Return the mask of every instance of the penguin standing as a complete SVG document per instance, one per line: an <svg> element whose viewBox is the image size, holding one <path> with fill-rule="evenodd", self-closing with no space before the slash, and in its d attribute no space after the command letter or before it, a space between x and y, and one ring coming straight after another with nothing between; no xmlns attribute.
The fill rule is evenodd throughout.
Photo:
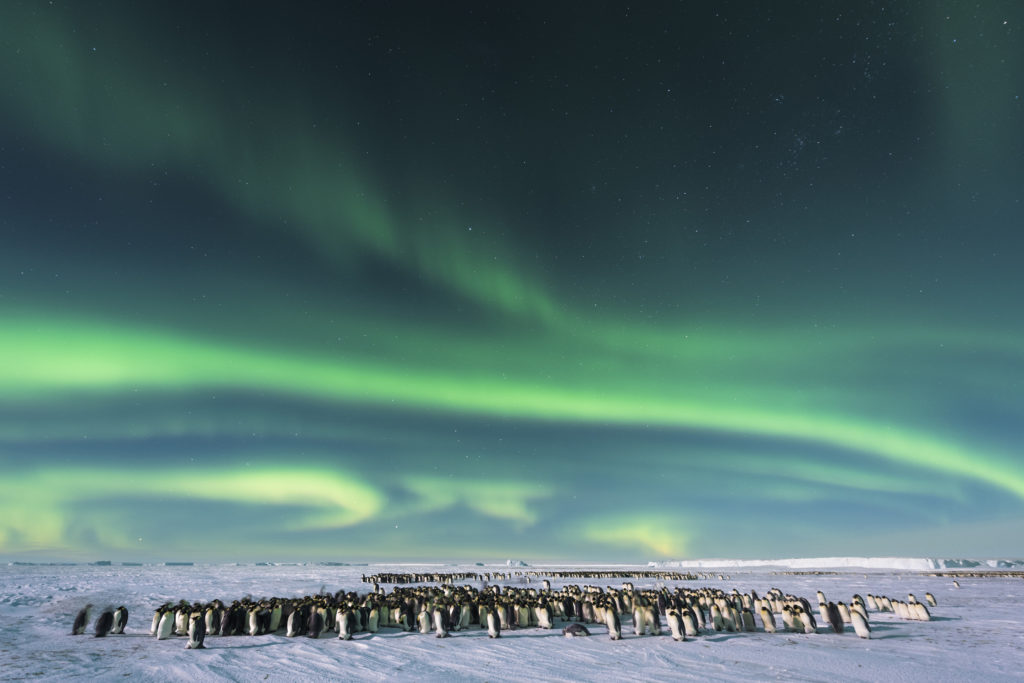
<svg viewBox="0 0 1024 683"><path fill-rule="evenodd" d="M175 609L174 613L173 628L174 635L187 635L188 623L188 616L191 611L191 607L183 599Z"/></svg>
<svg viewBox="0 0 1024 683"><path fill-rule="evenodd" d="M258 607L253 606L246 612L247 624L247 634L251 636L255 636L259 634L260 630L260 619Z"/></svg>
<svg viewBox="0 0 1024 683"><path fill-rule="evenodd" d="M619 640L622 638L621 629L621 622L619 616L614 609L608 609L605 614L607 627L609 631L610 640Z"/></svg>
<svg viewBox="0 0 1024 683"><path fill-rule="evenodd" d="M113 624L111 633L116 634L123 634L128 618L128 610L122 605L115 610L113 614Z"/></svg>
<svg viewBox="0 0 1024 683"><path fill-rule="evenodd" d="M367 616L366 625L366 630L370 633L377 633L379 630L380 613L377 607L375 605L371 607Z"/></svg>
<svg viewBox="0 0 1024 683"><path fill-rule="evenodd" d="M743 626L743 630L749 632L756 632L756 627L754 617L752 611L748 608L744 607L741 614L741 621Z"/></svg>
<svg viewBox="0 0 1024 683"><path fill-rule="evenodd" d="M204 612L204 624L206 629L206 633L213 634L219 633L219 617L220 611L216 604L211 603Z"/></svg>
<svg viewBox="0 0 1024 683"><path fill-rule="evenodd" d="M776 633L776 625L773 614L766 605L762 604L760 611L760 615L765 633Z"/></svg>
<svg viewBox="0 0 1024 683"><path fill-rule="evenodd" d="M436 634L436 638L445 638L449 637L448 612L441 606L435 606L433 615Z"/></svg>
<svg viewBox="0 0 1024 683"><path fill-rule="evenodd" d="M679 641L685 641L685 631L679 613L674 609L669 609L666 615L666 620L674 640Z"/></svg>
<svg viewBox="0 0 1024 683"><path fill-rule="evenodd" d="M927 603L930 606L934 607L938 604L933 594L927 591L925 595Z"/></svg>
<svg viewBox="0 0 1024 683"><path fill-rule="evenodd" d="M827 613L829 622L836 634L842 634L845 629L841 614L836 604L830 601L827 605Z"/></svg>
<svg viewBox="0 0 1024 683"><path fill-rule="evenodd" d="M692 607L688 607L681 613L682 623L684 628L684 632L687 637L694 637L698 635L699 630L697 617Z"/></svg>
<svg viewBox="0 0 1024 683"><path fill-rule="evenodd" d="M94 628L94 633L95 637L104 637L112 630L114 619L114 612L109 608L104 610L96 621Z"/></svg>
<svg viewBox="0 0 1024 683"><path fill-rule="evenodd" d="M860 611L851 611L851 620L856 633L860 638L870 639L870 628L867 621Z"/></svg>
<svg viewBox="0 0 1024 683"><path fill-rule="evenodd" d="M716 603L712 603L710 607L710 613L714 628L715 631L720 632L725 629L725 625L722 611Z"/></svg>
<svg viewBox="0 0 1024 683"><path fill-rule="evenodd" d="M81 609L77 614L73 624L71 635L83 635L88 624L89 617L92 606L91 602Z"/></svg>
<svg viewBox="0 0 1024 683"><path fill-rule="evenodd" d="M844 624L851 623L850 612L848 607L844 602L840 602L836 604Z"/></svg>
<svg viewBox="0 0 1024 683"><path fill-rule="evenodd" d="M418 626L420 634L428 634L431 630L431 618L426 606L427 605L423 605L417 617Z"/></svg>
<svg viewBox="0 0 1024 683"><path fill-rule="evenodd" d="M268 628L268 632L273 633L279 630L282 619L283 609L280 601L276 600L272 604L270 622Z"/></svg>
<svg viewBox="0 0 1024 683"><path fill-rule="evenodd" d="M643 606L638 603L634 606L633 617L633 626L635 635L639 637L646 635L646 617Z"/></svg>
<svg viewBox="0 0 1024 683"><path fill-rule="evenodd" d="M320 610L315 608L310 611L307 628L306 636L313 639L318 639L324 627L324 620L323 615Z"/></svg>
<svg viewBox="0 0 1024 683"><path fill-rule="evenodd" d="M551 629L553 626L553 619L551 607L546 601L543 601L535 607L539 628L546 629Z"/></svg>
<svg viewBox="0 0 1024 683"><path fill-rule="evenodd" d="M161 620L166 611L170 608L170 603L166 603L155 609L153 616L150 630L150 634L154 636L157 634L158 628Z"/></svg>
<svg viewBox="0 0 1024 683"><path fill-rule="evenodd" d="M161 640L168 639L172 634L174 629L175 611L169 607L163 611L155 635L157 640Z"/></svg>
<svg viewBox="0 0 1024 683"><path fill-rule="evenodd" d="M300 609L294 609L289 615L286 621L286 637L296 637L299 633L302 617Z"/></svg>
<svg viewBox="0 0 1024 683"><path fill-rule="evenodd" d="M351 640L353 632L354 618L350 609L338 608L336 615L336 624L339 634L338 638L342 640Z"/></svg>
<svg viewBox="0 0 1024 683"><path fill-rule="evenodd" d="M186 649L205 649L204 641L207 632L204 612L200 610L192 613L189 617L188 638Z"/></svg>
<svg viewBox="0 0 1024 683"><path fill-rule="evenodd" d="M657 607L652 605L646 605L644 608L644 616L646 627L651 636L660 636L662 632L661 629L660 616Z"/></svg>
<svg viewBox="0 0 1024 683"><path fill-rule="evenodd" d="M489 638L499 638L501 635L501 629L500 618L494 610L488 610L486 614L486 621Z"/></svg>
<svg viewBox="0 0 1024 683"><path fill-rule="evenodd" d="M816 633L816 623L813 614L799 607L797 609L797 615L802 623L804 633L809 634Z"/></svg>

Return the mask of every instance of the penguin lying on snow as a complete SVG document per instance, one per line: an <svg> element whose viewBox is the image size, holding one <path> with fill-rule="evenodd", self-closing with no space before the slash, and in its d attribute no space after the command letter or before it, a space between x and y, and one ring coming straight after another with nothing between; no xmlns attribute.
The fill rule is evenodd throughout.
<svg viewBox="0 0 1024 683"><path fill-rule="evenodd" d="M577 623L570 623L563 628L562 631L563 635L567 637L583 637L591 635L588 629L583 624Z"/></svg>

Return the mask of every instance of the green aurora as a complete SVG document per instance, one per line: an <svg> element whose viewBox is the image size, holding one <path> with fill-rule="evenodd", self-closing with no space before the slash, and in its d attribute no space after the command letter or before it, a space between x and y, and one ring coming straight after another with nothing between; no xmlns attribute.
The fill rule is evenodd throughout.
<svg viewBox="0 0 1024 683"><path fill-rule="evenodd" d="M851 10L837 4L755 13L656 4L636 14L612 3L584 18L556 8L339 9L111 4L22 2L0 9L0 143L4 210L0 218L0 558L167 560L641 560L715 556L914 555L1020 555L1023 535L1024 325L1019 310L1024 136L1019 9L896 6Z"/></svg>

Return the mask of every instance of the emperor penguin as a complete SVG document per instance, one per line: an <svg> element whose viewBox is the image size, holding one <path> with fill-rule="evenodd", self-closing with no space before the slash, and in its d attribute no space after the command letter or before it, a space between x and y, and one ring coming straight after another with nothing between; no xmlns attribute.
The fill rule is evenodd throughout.
<svg viewBox="0 0 1024 683"><path fill-rule="evenodd" d="M91 602L81 609L77 614L73 624L71 635L83 635L87 627L92 606Z"/></svg>
<svg viewBox="0 0 1024 683"><path fill-rule="evenodd" d="M259 632L259 611L258 607L254 606L247 611L246 620L247 618L247 626L246 633L251 636L256 636Z"/></svg>
<svg viewBox="0 0 1024 683"><path fill-rule="evenodd" d="M591 636L589 631L582 623L570 623L563 628L562 632L565 637L582 637Z"/></svg>
<svg viewBox="0 0 1024 683"><path fill-rule="evenodd" d="M204 624L206 629L206 633L211 634L215 634L219 633L219 623L220 609L216 604L212 603L204 610Z"/></svg>
<svg viewBox="0 0 1024 683"><path fill-rule="evenodd" d="M855 631L858 636L865 639L870 639L870 628L867 621L860 611L851 611L851 620Z"/></svg>
<svg viewBox="0 0 1024 683"><path fill-rule="evenodd" d="M606 622L609 632L610 640L618 640L622 639L620 618L613 608L605 611Z"/></svg>
<svg viewBox="0 0 1024 683"><path fill-rule="evenodd" d="M539 628L544 629L551 629L553 626L553 619L551 607L547 602L542 600L535 608Z"/></svg>
<svg viewBox="0 0 1024 683"><path fill-rule="evenodd" d="M915 602L910 607L909 611L912 616L912 618L923 621L931 621L930 614L927 608L923 603Z"/></svg>
<svg viewBox="0 0 1024 683"><path fill-rule="evenodd" d="M493 610L487 610L486 615L486 623L489 638L499 638L501 635L501 628L500 619L497 613Z"/></svg>
<svg viewBox="0 0 1024 683"><path fill-rule="evenodd" d="M827 605L827 610L828 620L832 628L836 634L841 634L845 631L844 623L837 605L830 601Z"/></svg>
<svg viewBox="0 0 1024 683"><path fill-rule="evenodd" d="M696 627L698 631L706 629L707 625L703 609L699 602L691 603L689 611L694 618Z"/></svg>
<svg viewBox="0 0 1024 683"><path fill-rule="evenodd" d="M370 609L366 622L366 630L370 633L377 633L379 630L379 625L380 615L379 610L375 604Z"/></svg>
<svg viewBox="0 0 1024 683"><path fill-rule="evenodd" d="M793 630L792 608L788 605L783 605L781 613L781 619L783 624L784 630L789 631Z"/></svg>
<svg viewBox="0 0 1024 683"><path fill-rule="evenodd" d="M722 612L717 603L711 603L710 608L710 614L713 625L715 631L720 632L726 629Z"/></svg>
<svg viewBox="0 0 1024 683"><path fill-rule="evenodd" d="M863 604L864 603L856 602L857 603L852 603L850 608L851 622L855 613L860 614L863 619L867 622L868 618L867 612Z"/></svg>
<svg viewBox="0 0 1024 683"><path fill-rule="evenodd" d="M643 606L639 601L634 605L633 618L633 626L635 635L639 637L646 635L646 614Z"/></svg>
<svg viewBox="0 0 1024 683"><path fill-rule="evenodd" d="M173 632L176 635L187 635L188 624L187 621L192 608L182 599L174 609Z"/></svg>
<svg viewBox="0 0 1024 683"><path fill-rule="evenodd" d="M111 633L116 634L123 634L128 618L128 610L122 605L115 610L113 614L113 624Z"/></svg>
<svg viewBox="0 0 1024 683"><path fill-rule="evenodd" d="M158 608L154 611L150 630L150 634L155 636L161 619L164 613L164 610L170 606L166 603Z"/></svg>
<svg viewBox="0 0 1024 683"><path fill-rule="evenodd" d="M802 618L802 609L798 606L792 608L791 612L792 626L792 630L795 632L804 632L805 630L804 622Z"/></svg>
<svg viewBox="0 0 1024 683"><path fill-rule="evenodd" d="M930 606L934 607L938 604L933 594L927 591L925 595L927 603Z"/></svg>
<svg viewBox="0 0 1024 683"><path fill-rule="evenodd" d="M339 634L338 638L342 640L351 640L354 624L354 616L349 608L338 607L336 614L336 625Z"/></svg>
<svg viewBox="0 0 1024 683"><path fill-rule="evenodd" d="M851 622L850 614L848 606L842 602L838 602L837 606L843 622L845 624Z"/></svg>
<svg viewBox="0 0 1024 683"><path fill-rule="evenodd" d="M424 634L430 633L431 629L431 619L430 614L427 610L427 607L424 603L417 617L419 633Z"/></svg>
<svg viewBox="0 0 1024 683"><path fill-rule="evenodd" d="M310 609L310 612L305 635L309 638L318 639L324 627L324 620L322 612L316 608Z"/></svg>
<svg viewBox="0 0 1024 683"><path fill-rule="evenodd" d="M698 633L698 623L693 607L687 607L683 611L681 616L685 634L688 637L695 637Z"/></svg>
<svg viewBox="0 0 1024 683"><path fill-rule="evenodd" d="M268 632L273 633L279 629L282 621L283 608L279 600L274 600L271 610L271 614Z"/></svg>
<svg viewBox="0 0 1024 683"><path fill-rule="evenodd" d="M174 629L175 611L173 608L169 607L164 610L158 625L157 630L155 635L157 640L161 640L168 639L172 634Z"/></svg>
<svg viewBox="0 0 1024 683"><path fill-rule="evenodd" d="M813 614L798 606L797 611L797 616L803 624L803 629L804 633L809 634L816 633L816 623Z"/></svg>
<svg viewBox="0 0 1024 683"><path fill-rule="evenodd" d="M679 613L674 609L669 609L666 614L666 619L673 639L680 642L686 639L684 626L683 625Z"/></svg>
<svg viewBox="0 0 1024 683"><path fill-rule="evenodd" d="M726 624L727 631L732 632L738 632L742 631L742 617L736 607L729 604L723 612L723 618ZM726 618L726 612L728 612L728 618Z"/></svg>
<svg viewBox="0 0 1024 683"><path fill-rule="evenodd" d="M286 637L296 637L299 633L299 625L302 620L302 616L300 610L296 608L289 615L286 622Z"/></svg>
<svg viewBox="0 0 1024 683"><path fill-rule="evenodd" d="M434 619L434 624L437 638L445 638L449 637L448 612L440 605L435 606L433 615Z"/></svg>
<svg viewBox="0 0 1024 683"><path fill-rule="evenodd" d="M516 620L516 625L520 628L528 628L530 625L530 608L523 602L519 602L515 604Z"/></svg>
<svg viewBox="0 0 1024 683"><path fill-rule="evenodd" d="M94 633L95 637L105 637L111 630L113 626L114 614L112 610L108 608L102 612L96 621L94 628Z"/></svg>
<svg viewBox="0 0 1024 683"><path fill-rule="evenodd" d="M752 611L748 608L744 607L741 614L741 618L744 631L751 632L756 632L756 627L754 617Z"/></svg>
<svg viewBox="0 0 1024 683"><path fill-rule="evenodd" d="M464 600L457 608L457 625L456 630L467 630L472 621L472 610L470 604Z"/></svg>
<svg viewBox="0 0 1024 683"><path fill-rule="evenodd" d="M206 634L206 623L203 611L196 611L191 614L189 618L188 637L188 642L185 649L205 649L204 641Z"/></svg>
<svg viewBox="0 0 1024 683"><path fill-rule="evenodd" d="M644 617L648 632L653 636L661 636L661 629L660 616L657 607L652 605L646 605L644 608Z"/></svg>
<svg viewBox="0 0 1024 683"><path fill-rule="evenodd" d="M762 604L759 615L761 618L765 633L776 633L776 626L773 614L766 605Z"/></svg>
<svg viewBox="0 0 1024 683"><path fill-rule="evenodd" d="M238 604L234 603L229 607L224 609L221 618L219 635L224 636L231 636L236 634L242 627L242 621L244 617L244 611Z"/></svg>

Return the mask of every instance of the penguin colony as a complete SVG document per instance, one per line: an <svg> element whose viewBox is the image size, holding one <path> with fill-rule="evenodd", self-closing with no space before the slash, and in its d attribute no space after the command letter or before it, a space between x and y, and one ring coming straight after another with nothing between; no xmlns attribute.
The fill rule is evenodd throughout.
<svg viewBox="0 0 1024 683"><path fill-rule="evenodd" d="M527 628L554 629L557 621L565 622L561 632L568 637L591 636L589 625L604 625L611 640L623 638L623 621L627 619L634 637L659 636L667 630L674 640L683 641L708 632L819 632L818 620L837 635L845 632L848 623L860 638L870 638L869 611L891 612L903 619L930 621L929 609L911 593L906 601L868 594L866 599L855 594L849 603L828 601L820 590L817 594L817 609L806 599L771 588L763 598L756 593L727 592L716 588L655 588L636 590L631 582L623 582L621 588L571 585L553 591L546 579L541 588L486 585L394 587L388 594L376 584L373 593L323 592L298 598L242 598L227 604L222 601L165 603L154 610L149 632L159 640L187 636L187 649L204 649L207 636L257 636L275 634L293 637L352 639L356 633L375 633L386 628L445 637L471 628L486 629L490 638L500 638L502 631ZM95 621L95 637L123 632L128 617L126 608L105 609ZM72 635L85 634L93 605L86 605L75 618ZM935 597L928 593L925 601L935 607Z"/></svg>

